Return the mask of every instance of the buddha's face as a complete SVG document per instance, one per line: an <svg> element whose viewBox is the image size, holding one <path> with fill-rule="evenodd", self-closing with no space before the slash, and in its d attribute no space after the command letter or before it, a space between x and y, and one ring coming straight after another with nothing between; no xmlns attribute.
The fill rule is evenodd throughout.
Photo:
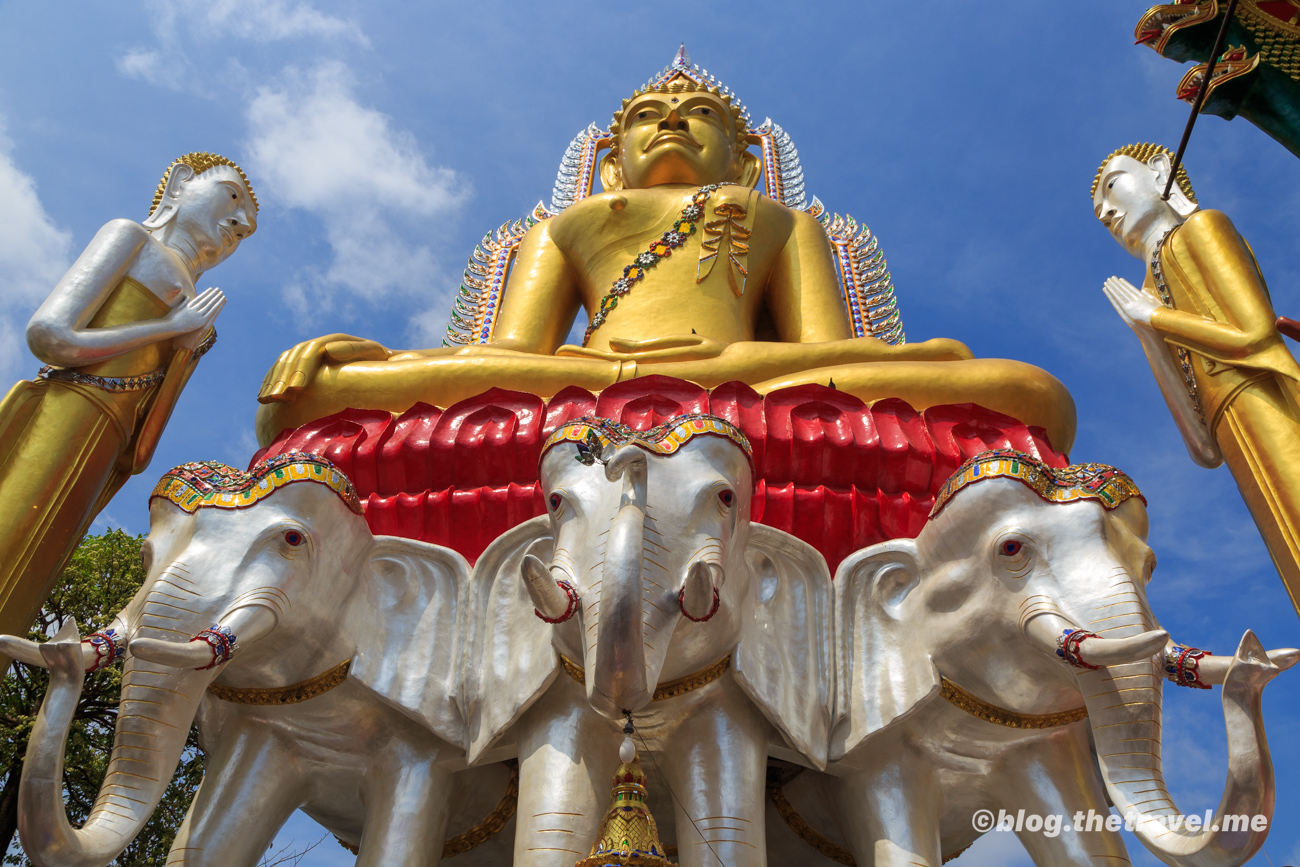
<svg viewBox="0 0 1300 867"><path fill-rule="evenodd" d="M1163 188L1162 179L1155 169L1127 155L1118 155L1109 160L1104 168L1094 196L1094 213L1123 247L1135 256L1143 257L1144 242L1154 225L1163 219L1182 219L1167 201L1162 199Z"/></svg>
<svg viewBox="0 0 1300 867"><path fill-rule="evenodd" d="M739 180L741 172L740 149L737 144L735 127L727 104L719 97L707 92L686 92L677 94L647 93L633 100L624 112L618 165L624 187L634 189L666 184L701 185Z"/></svg>
<svg viewBox="0 0 1300 867"><path fill-rule="evenodd" d="M256 209L242 178L236 170L228 166L216 166L183 182L178 195L174 229L187 237L198 252L200 270L209 270L229 257L244 239L256 229Z"/></svg>

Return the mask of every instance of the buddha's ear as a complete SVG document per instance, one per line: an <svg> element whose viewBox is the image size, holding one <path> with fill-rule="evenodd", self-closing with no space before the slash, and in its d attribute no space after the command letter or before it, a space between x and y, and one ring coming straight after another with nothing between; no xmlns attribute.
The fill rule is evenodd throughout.
<svg viewBox="0 0 1300 867"><path fill-rule="evenodd" d="M746 150L739 155L740 169L738 183L751 188L757 185L762 173L762 160L758 155L750 151Z"/></svg>
<svg viewBox="0 0 1300 867"><path fill-rule="evenodd" d="M1162 152L1158 152L1147 161L1146 166L1156 173L1156 182L1162 193L1168 181L1172 170L1172 161L1168 154ZM1176 213L1183 217L1187 217L1198 209L1198 205L1186 196L1179 184L1175 181L1171 188L1167 203Z"/></svg>
<svg viewBox="0 0 1300 867"><path fill-rule="evenodd" d="M146 229L155 229L160 228L171 221L177 213L182 185L195 176L196 172L191 166L183 163L177 163L171 167L167 177L167 181L159 204L150 215L142 224Z"/></svg>
<svg viewBox="0 0 1300 867"><path fill-rule="evenodd" d="M600 160L599 169L600 176L605 192L612 192L622 190L624 185L617 159L617 152L612 150Z"/></svg>

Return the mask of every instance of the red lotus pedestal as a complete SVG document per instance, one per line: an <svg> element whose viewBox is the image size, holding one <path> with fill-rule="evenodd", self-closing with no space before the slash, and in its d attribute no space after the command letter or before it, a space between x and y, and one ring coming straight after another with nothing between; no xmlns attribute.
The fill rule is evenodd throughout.
<svg viewBox="0 0 1300 867"><path fill-rule="evenodd" d="M792 534L820 550L832 571L853 550L888 539L918 535L940 486L963 461L988 449L1009 447L1034 455L1056 468L1069 462L1049 444L1044 430L973 404L935 406L918 413L902 400L886 399L868 406L853 396L819 385L798 386L761 396L744 384L727 383L710 390L679 380L651 375L612 386L597 395L572 386L548 400L526 393L494 389L444 409L420 403L396 418L387 411L349 409L283 433L251 463L288 451L309 452L327 457L354 481L373 532L437 543L457 550L473 562L499 534L545 511L537 476L541 445L552 431L571 419L595 414L643 431L684 413L707 412L736 424L751 440L757 474L752 519Z"/></svg>

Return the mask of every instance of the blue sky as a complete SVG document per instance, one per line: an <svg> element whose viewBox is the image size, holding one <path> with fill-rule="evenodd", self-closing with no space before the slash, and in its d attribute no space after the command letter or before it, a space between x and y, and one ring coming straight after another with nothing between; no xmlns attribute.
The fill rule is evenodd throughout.
<svg viewBox="0 0 1300 867"><path fill-rule="evenodd" d="M1131 42L1144 2L863 3L821 4L338 3L289 0L91 4L7 0L0 8L0 376L10 382L37 370L19 338L26 319L100 225L113 217L143 218L157 180L172 157L193 149L219 151L244 166L262 202L258 233L229 261L203 279L231 298L217 324L221 339L188 386L150 470L126 485L96 525L147 531L146 496L160 472L184 460L217 459L243 466L253 449L254 395L277 353L308 337L341 330L398 347L437 345L466 255L484 232L548 199L559 159L570 138L592 120L604 126L621 99L669 61L679 42L743 98L757 123L768 115L785 127L799 147L810 193L872 226L889 260L909 338L958 337L980 356L1017 358L1042 366L1067 383L1079 407L1080 433L1072 457L1126 468L1148 495L1159 568L1151 588L1156 613L1177 639L1228 654L1249 627L1270 647L1300 644L1300 626L1226 469L1203 471L1188 460L1137 344L1101 295L1102 280L1115 273L1139 283L1143 266L1120 249L1093 217L1087 189L1103 156L1134 140L1176 144L1188 113L1172 94L1184 69ZM1294 237L1300 205L1295 158L1247 122L1205 117L1199 123L1185 161L1202 205L1226 211L1254 247L1280 313L1300 318ZM1171 789L1187 813L1217 805L1227 767L1218 694L1167 690L1165 750ZM1279 794L1273 835L1254 865L1300 863L1300 672L1280 676L1264 697ZM1009 835L989 835L957 864L1028 864ZM351 863L328 840L302 864ZM318 838L314 823L297 816L281 840ZM1130 838L1135 864L1158 863Z"/></svg>

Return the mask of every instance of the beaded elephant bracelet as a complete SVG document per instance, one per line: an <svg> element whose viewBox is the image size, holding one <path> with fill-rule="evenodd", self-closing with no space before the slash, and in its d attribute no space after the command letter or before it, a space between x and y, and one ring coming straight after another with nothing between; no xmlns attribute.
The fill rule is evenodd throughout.
<svg viewBox="0 0 1300 867"><path fill-rule="evenodd" d="M1074 667L1092 670L1098 670L1100 666L1089 663L1083 659L1081 652L1081 645L1086 639L1099 637L1095 633L1080 629L1065 629L1062 634L1057 640L1057 655Z"/></svg>
<svg viewBox="0 0 1300 867"><path fill-rule="evenodd" d="M199 667L195 670L208 670L228 661L238 648L235 635L229 628L214 624L210 629L201 630L190 642L202 642L207 643L213 654L213 661L205 666Z"/></svg>
<svg viewBox="0 0 1300 867"><path fill-rule="evenodd" d="M86 670L87 674L109 666L122 656L125 650L125 637L110 627L102 631L94 633L82 640L89 644L95 653L95 662Z"/></svg>
<svg viewBox="0 0 1300 867"><path fill-rule="evenodd" d="M1199 664L1202 659L1212 655L1210 652L1191 647L1174 644L1166 650L1164 662L1165 677L1179 686L1198 689L1211 689L1210 685L1201 680L1199 672Z"/></svg>

